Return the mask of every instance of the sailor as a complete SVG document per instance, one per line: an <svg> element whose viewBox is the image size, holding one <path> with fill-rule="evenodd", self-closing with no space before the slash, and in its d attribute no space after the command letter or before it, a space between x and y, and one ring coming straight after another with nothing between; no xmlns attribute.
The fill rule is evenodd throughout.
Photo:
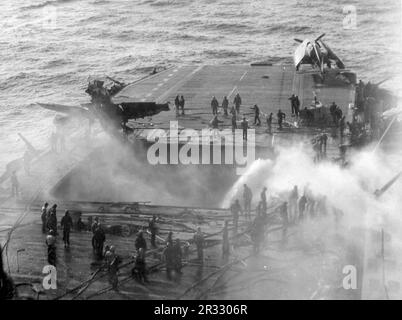
<svg viewBox="0 0 402 320"><path fill-rule="evenodd" d="M235 97L233 102L235 106L237 114L241 113L240 112L240 108L242 101L241 97L240 96L238 92Z"/></svg>
<svg viewBox="0 0 402 320"><path fill-rule="evenodd" d="M92 233L96 233L95 232L99 224L99 217L95 217L94 221L91 225L91 229Z"/></svg>
<svg viewBox="0 0 402 320"><path fill-rule="evenodd" d="M56 266L56 259L57 261L56 252L56 234L54 230L49 230L48 234L46 238L47 251L48 255L48 263L51 265Z"/></svg>
<svg viewBox="0 0 402 320"><path fill-rule="evenodd" d="M311 196L307 199L306 210L306 215L307 213L309 217L313 219L316 215L315 208L315 201Z"/></svg>
<svg viewBox="0 0 402 320"><path fill-rule="evenodd" d="M95 249L95 240L94 236L96 231L99 224L99 218L97 217L95 217L93 224L92 221L92 216L88 217L88 224L90 227L90 231L91 231L93 235L92 240L92 245L94 251Z"/></svg>
<svg viewBox="0 0 402 320"><path fill-rule="evenodd" d="M233 106L231 111L232 117L231 121L232 125L232 131L234 132L237 128L237 121L236 112Z"/></svg>
<svg viewBox="0 0 402 320"><path fill-rule="evenodd" d="M242 214L243 212L238 199L237 198L233 204L232 204L230 208L232 215L233 219L234 231L234 235L237 235L238 227L239 214Z"/></svg>
<svg viewBox="0 0 402 320"><path fill-rule="evenodd" d="M149 222L149 230L151 234L151 245L154 247L156 247L156 236L158 229L156 224L157 220L156 215L153 215L152 219Z"/></svg>
<svg viewBox="0 0 402 320"><path fill-rule="evenodd" d="M47 223L48 207L48 203L46 202L42 208L41 211L42 228L42 232L45 233L46 233L47 229Z"/></svg>
<svg viewBox="0 0 402 320"><path fill-rule="evenodd" d="M300 101L298 96L295 96L295 114L298 118L300 111Z"/></svg>
<svg viewBox="0 0 402 320"><path fill-rule="evenodd" d="M174 102L175 106L176 115L179 115L180 102L179 95L177 95Z"/></svg>
<svg viewBox="0 0 402 320"><path fill-rule="evenodd" d="M184 110L185 100L182 94L179 101L179 105L182 113L180 114L184 115Z"/></svg>
<svg viewBox="0 0 402 320"><path fill-rule="evenodd" d="M169 243L173 245L173 232L171 231L169 231L168 236L165 242L167 243L165 244L169 244Z"/></svg>
<svg viewBox="0 0 402 320"><path fill-rule="evenodd" d="M63 229L63 236L64 246L65 248L70 246L70 232L73 225L73 221L68 210L67 209L64 216L61 220L61 226Z"/></svg>
<svg viewBox="0 0 402 320"><path fill-rule="evenodd" d="M145 238L143 236L143 232L140 231L137 236L136 240L135 241L135 249L138 251L141 247L146 253L147 247L147 246Z"/></svg>
<svg viewBox="0 0 402 320"><path fill-rule="evenodd" d="M264 186L264 187L260 195L261 203L261 212L263 216L265 216L267 212L267 196L266 198L267 187Z"/></svg>
<svg viewBox="0 0 402 320"><path fill-rule="evenodd" d="M244 116L243 119L241 123L241 125L243 132L243 140L247 140L247 134L248 126L248 122Z"/></svg>
<svg viewBox="0 0 402 320"><path fill-rule="evenodd" d="M165 260L166 266L166 270L168 279L171 279L171 274L174 269L175 265L174 256L174 248L173 243L169 242L163 252L163 256Z"/></svg>
<svg viewBox="0 0 402 320"><path fill-rule="evenodd" d="M261 125L260 114L260 110L259 108L255 103L254 108L255 114L254 125L256 125L260 126Z"/></svg>
<svg viewBox="0 0 402 320"><path fill-rule="evenodd" d="M339 128L341 140L341 143L344 136L344 134L346 123L345 116L342 116L342 117L339 123Z"/></svg>
<svg viewBox="0 0 402 320"><path fill-rule="evenodd" d="M224 226L223 230L222 249L222 257L225 258L229 256L230 252L229 236L228 223L229 221L226 220Z"/></svg>
<svg viewBox="0 0 402 320"><path fill-rule="evenodd" d="M2 256L3 250L3 249L0 245L0 301L8 300L13 298L16 295L14 283L11 277L7 275L7 274L4 269Z"/></svg>
<svg viewBox="0 0 402 320"><path fill-rule="evenodd" d="M304 214L306 207L307 202L307 198L305 194L303 194L300 198L298 202L299 215L299 219L301 222L304 218Z"/></svg>
<svg viewBox="0 0 402 320"><path fill-rule="evenodd" d="M224 113L225 116L228 116L228 106L229 102L226 96L225 95L222 102L222 106Z"/></svg>
<svg viewBox="0 0 402 320"><path fill-rule="evenodd" d="M211 106L213 115L217 115L218 113L218 108L219 104L215 96L213 96L211 102Z"/></svg>
<svg viewBox="0 0 402 320"><path fill-rule="evenodd" d="M182 265L182 252L180 239L176 239L174 244L173 246L174 264L174 270L178 273L180 274L181 273Z"/></svg>
<svg viewBox="0 0 402 320"><path fill-rule="evenodd" d="M93 243L95 251L96 256L100 259L102 259L103 255L103 250L104 244L106 240L106 236L102 226L100 223L98 223L95 230L93 237Z"/></svg>
<svg viewBox="0 0 402 320"><path fill-rule="evenodd" d="M199 260L202 265L203 261L203 255L204 241L204 237L200 227L198 227L197 230L196 234L195 234L193 239L197 249L198 260Z"/></svg>
<svg viewBox="0 0 402 320"><path fill-rule="evenodd" d="M290 100L291 104L291 114L294 115L295 113L296 105L295 107L296 102L296 98L294 94L291 94L293 95L289 98L287 99Z"/></svg>
<svg viewBox="0 0 402 320"><path fill-rule="evenodd" d="M11 196L13 197L17 197L18 199L19 193L19 182L16 173L16 171L13 171L10 178L11 180Z"/></svg>
<svg viewBox="0 0 402 320"><path fill-rule="evenodd" d="M148 282L146 274L146 265L145 254L144 249L140 248L135 258L135 264L132 273L136 278L139 282L145 283Z"/></svg>
<svg viewBox="0 0 402 320"><path fill-rule="evenodd" d="M342 117L343 115L343 113L340 107L337 107L335 111L336 123L337 125L338 123Z"/></svg>
<svg viewBox="0 0 402 320"><path fill-rule="evenodd" d="M57 234L57 219L56 212L57 206L55 203L50 210L48 212L47 225L47 229L49 230L53 230L56 236Z"/></svg>
<svg viewBox="0 0 402 320"><path fill-rule="evenodd" d="M121 262L121 258L115 253L115 246L111 245L108 252L105 253L105 259L107 267L109 277L109 281L112 286L113 289L116 290L118 285L118 274L117 276L118 271L118 267Z"/></svg>
<svg viewBox="0 0 402 320"><path fill-rule="evenodd" d="M243 191L244 207L245 217L250 219L251 217L251 211L252 193L251 189L246 184L243 185L244 189Z"/></svg>
<svg viewBox="0 0 402 320"><path fill-rule="evenodd" d="M76 224L76 228L78 232L80 232L86 229L86 225L85 224L82 220L82 218L80 215L79 217Z"/></svg>
<svg viewBox="0 0 402 320"><path fill-rule="evenodd" d="M282 124L286 116L285 113L282 112L281 109L279 109L277 115L278 123L280 131L281 130L283 129Z"/></svg>
<svg viewBox="0 0 402 320"><path fill-rule="evenodd" d="M210 122L210 126L214 129L218 129L219 127L219 123L223 123L225 121L219 120L217 115L214 115L214 116Z"/></svg>
<svg viewBox="0 0 402 320"><path fill-rule="evenodd" d="M334 101L333 103L332 101L332 105L331 103L329 110L332 117L333 123L336 124L337 124L336 115L337 106Z"/></svg>
<svg viewBox="0 0 402 320"><path fill-rule="evenodd" d="M267 130L269 134L272 134L272 127L273 113L271 112L269 116L267 118Z"/></svg>

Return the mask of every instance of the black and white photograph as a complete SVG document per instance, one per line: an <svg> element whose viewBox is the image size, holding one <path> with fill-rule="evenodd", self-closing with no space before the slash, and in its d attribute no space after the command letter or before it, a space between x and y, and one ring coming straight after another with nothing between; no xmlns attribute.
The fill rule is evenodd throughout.
<svg viewBox="0 0 402 320"><path fill-rule="evenodd" d="M0 1L0 300L140 300L131 305L161 319L168 318L222 317L245 318L253 312L253 300L402 300L402 0L396 0L27 0Z"/></svg>

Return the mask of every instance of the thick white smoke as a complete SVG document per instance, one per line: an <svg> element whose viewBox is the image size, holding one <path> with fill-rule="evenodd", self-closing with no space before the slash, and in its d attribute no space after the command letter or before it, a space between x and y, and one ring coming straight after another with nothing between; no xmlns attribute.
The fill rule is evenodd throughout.
<svg viewBox="0 0 402 320"><path fill-rule="evenodd" d="M343 211L345 220L352 224L362 224L362 218L366 217L371 223L379 223L384 216L390 216L399 221L401 216L399 212L401 201L402 183L398 181L378 200L374 195L375 190L380 188L399 172L402 164L402 158L386 155L380 151L373 153L371 147L350 156L350 166L343 168L334 162L328 161L314 163L311 155L301 143L287 148L278 148L278 156L273 160L265 160L259 159L254 162L247 171L234 185L223 201L222 206L227 208L235 198L242 199L243 186L244 182L253 190L253 206L257 205L263 185L268 188L268 195L274 197L282 197L284 201L287 201L285 194L297 184L300 196L303 192L304 188L308 187L314 197L326 196L329 206L337 208Z"/></svg>

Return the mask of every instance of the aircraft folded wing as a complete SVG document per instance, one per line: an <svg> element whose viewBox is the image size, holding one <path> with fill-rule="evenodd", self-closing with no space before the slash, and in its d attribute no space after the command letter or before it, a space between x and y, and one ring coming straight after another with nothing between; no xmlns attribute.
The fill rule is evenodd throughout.
<svg viewBox="0 0 402 320"><path fill-rule="evenodd" d="M80 106L71 106L58 104L42 103L38 103L36 104L40 106L43 108L54 111L69 115L75 116L79 116L88 117L89 115L88 109L84 108Z"/></svg>
<svg viewBox="0 0 402 320"><path fill-rule="evenodd" d="M344 64L341 60L332 50L328 45L321 40L321 44L326 50L328 54L327 55L328 59L334 60L339 69L345 69L345 65Z"/></svg>

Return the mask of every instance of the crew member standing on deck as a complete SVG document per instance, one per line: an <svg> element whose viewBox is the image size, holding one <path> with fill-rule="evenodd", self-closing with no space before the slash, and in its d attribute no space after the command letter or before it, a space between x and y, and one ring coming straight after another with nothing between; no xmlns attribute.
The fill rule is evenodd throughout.
<svg viewBox="0 0 402 320"><path fill-rule="evenodd" d="M277 114L279 129L281 130L283 129L282 125L284 120L286 116L285 113L282 112L281 109L279 109Z"/></svg>
<svg viewBox="0 0 402 320"><path fill-rule="evenodd" d="M49 230L53 230L56 236L57 234L57 217L56 212L57 206L58 205L54 204L48 213L47 224L47 229Z"/></svg>
<svg viewBox="0 0 402 320"><path fill-rule="evenodd" d="M180 274L181 273L182 265L182 252L180 239L176 239L174 244L173 247L174 265L174 270L178 273Z"/></svg>
<svg viewBox="0 0 402 320"><path fill-rule="evenodd" d="M96 227L95 233L94 233L93 237L93 241L95 252L96 255L98 259L102 259L104 251L103 253L104 244L106 240L106 236L102 226L99 222Z"/></svg>
<svg viewBox="0 0 402 320"><path fill-rule="evenodd" d="M272 134L272 127L273 113L269 113L271 114L267 117L267 130L269 134Z"/></svg>
<svg viewBox="0 0 402 320"><path fill-rule="evenodd" d="M237 198L233 204L232 204L230 208L232 215L233 219L234 231L234 235L237 235L238 230L238 226L239 214L242 214L243 212L238 199Z"/></svg>
<svg viewBox="0 0 402 320"><path fill-rule="evenodd" d="M228 116L228 106L229 102L226 96L223 98L222 105L222 106L224 113L225 116Z"/></svg>
<svg viewBox="0 0 402 320"><path fill-rule="evenodd" d="M287 99L290 100L291 104L291 114L293 115L295 114L296 104L296 98L294 94L291 94L293 95L289 98Z"/></svg>
<svg viewBox="0 0 402 320"><path fill-rule="evenodd" d="M136 240L135 241L135 248L137 251L137 252L142 248L145 255L146 249L147 251L147 246L145 238L143 236L143 232L140 231L137 236Z"/></svg>
<svg viewBox="0 0 402 320"><path fill-rule="evenodd" d="M243 119L241 123L241 125L243 132L243 140L247 140L247 133L248 127L248 123L245 117L243 117Z"/></svg>
<svg viewBox="0 0 402 320"><path fill-rule="evenodd" d="M204 237L200 227L199 226L196 233L194 236L194 242L197 248L197 253L199 262L202 264L203 264L203 254L204 242Z"/></svg>
<svg viewBox="0 0 402 320"><path fill-rule="evenodd" d="M149 222L149 230L151 234L151 243L152 247L156 248L156 236L158 229L156 224L157 220L156 215L153 215L152 219Z"/></svg>
<svg viewBox="0 0 402 320"><path fill-rule="evenodd" d="M170 280L171 279L172 269L173 271L175 266L174 255L174 248L173 243L169 242L168 242L166 247L163 252L163 256L165 261L166 267L167 278Z"/></svg>
<svg viewBox="0 0 402 320"><path fill-rule="evenodd" d="M295 114L298 118L300 111L300 101L298 96L295 96Z"/></svg>
<svg viewBox="0 0 402 320"><path fill-rule="evenodd" d="M215 96L213 96L211 102L211 106L213 115L217 115L218 113L218 108L219 104Z"/></svg>
<svg viewBox="0 0 402 320"><path fill-rule="evenodd" d="M56 235L54 230L49 230L48 234L46 238L47 251L48 255L48 263L51 265L56 266L56 259L57 261L56 252Z"/></svg>
<svg viewBox="0 0 402 320"><path fill-rule="evenodd" d="M259 126L261 125L260 114L260 110L258 106L256 105L254 105L254 110L255 114L254 125L258 125Z"/></svg>
<svg viewBox="0 0 402 320"><path fill-rule="evenodd" d="M181 114L184 115L184 110L185 100L182 94L179 101L179 105L181 110Z"/></svg>
<svg viewBox="0 0 402 320"><path fill-rule="evenodd" d="M245 217L250 219L251 217L251 211L252 193L251 189L246 185L248 184L244 184L243 196L244 202L244 207Z"/></svg>
<svg viewBox="0 0 402 320"><path fill-rule="evenodd" d="M42 228L42 232L45 233L46 233L47 229L46 227L47 223L48 207L48 203L46 202L42 208L41 211Z"/></svg>
<svg viewBox="0 0 402 320"><path fill-rule="evenodd" d="M148 282L146 274L146 264L145 255L143 249L139 249L139 250L135 258L135 264L132 273L136 278L139 282L145 283Z"/></svg>
<svg viewBox="0 0 402 320"><path fill-rule="evenodd" d="M232 114L232 120L231 118L232 124L232 131L236 130L237 128L237 120L235 107L233 106L230 113Z"/></svg>
<svg viewBox="0 0 402 320"><path fill-rule="evenodd" d="M236 108L237 115L238 114L240 113L240 108L242 101L241 97L240 96L238 92L235 97L233 102Z"/></svg>
<svg viewBox="0 0 402 320"><path fill-rule="evenodd" d="M61 226L63 229L63 236L64 246L65 248L70 246L70 232L73 225L73 222L68 210L66 210L65 215L61 220Z"/></svg>
<svg viewBox="0 0 402 320"><path fill-rule="evenodd" d="M180 115L179 114L180 102L179 95L177 95L174 102L175 106L176 116Z"/></svg>
<svg viewBox="0 0 402 320"><path fill-rule="evenodd" d="M304 219L304 214L306 207L307 202L307 198L305 194L305 192L300 198L298 202L299 215L298 218L299 221L303 221Z"/></svg>

